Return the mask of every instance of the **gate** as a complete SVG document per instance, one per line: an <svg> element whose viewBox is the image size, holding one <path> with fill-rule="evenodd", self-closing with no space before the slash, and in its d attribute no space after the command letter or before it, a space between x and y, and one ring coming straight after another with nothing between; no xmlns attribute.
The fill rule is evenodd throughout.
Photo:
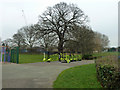
<svg viewBox="0 0 120 90"><path fill-rule="evenodd" d="M19 61L19 47L10 48L7 46L0 46L0 55L1 53L0 58L1 63L4 62L5 63L6 62L17 63L18 65Z"/></svg>
<svg viewBox="0 0 120 90"><path fill-rule="evenodd" d="M17 63L18 65L19 61L19 47L16 47L12 49L11 50L10 62L15 63Z"/></svg>

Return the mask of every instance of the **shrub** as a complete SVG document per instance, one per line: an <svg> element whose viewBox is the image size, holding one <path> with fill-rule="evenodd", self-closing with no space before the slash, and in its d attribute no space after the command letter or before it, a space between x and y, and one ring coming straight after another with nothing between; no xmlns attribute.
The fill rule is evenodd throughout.
<svg viewBox="0 0 120 90"><path fill-rule="evenodd" d="M97 66L97 77L103 87L108 88L120 88L120 81L119 83L120 79L120 72L116 71L117 70L113 67L108 65L101 65Z"/></svg>
<svg viewBox="0 0 120 90"><path fill-rule="evenodd" d="M82 59L89 60L93 59L93 56L90 54L85 54L87 55L83 55L82 58Z"/></svg>
<svg viewBox="0 0 120 90"><path fill-rule="evenodd" d="M115 56L108 56L110 57L106 57L99 59L101 60L96 60L96 64L97 76L98 80L101 84L103 87L108 88L115 88L120 89L120 71L116 63L114 62L118 60L114 60L117 59ZM115 58L111 58L113 57Z"/></svg>

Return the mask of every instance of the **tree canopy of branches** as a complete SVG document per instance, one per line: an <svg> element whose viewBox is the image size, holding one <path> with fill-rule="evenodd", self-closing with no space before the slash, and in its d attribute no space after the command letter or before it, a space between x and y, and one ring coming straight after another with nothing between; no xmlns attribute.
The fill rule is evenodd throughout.
<svg viewBox="0 0 120 90"><path fill-rule="evenodd" d="M108 46L110 41L109 42L109 38L105 35L97 32L95 32L95 36L94 40L95 44L95 48L94 49L100 52L101 51Z"/></svg>
<svg viewBox="0 0 120 90"><path fill-rule="evenodd" d="M37 32L34 26L35 25L29 25L31 26L26 26L21 28L19 31L19 33L20 31L25 42L25 46L26 45L30 48L31 48L38 43L38 41L36 37L36 34Z"/></svg>
<svg viewBox="0 0 120 90"><path fill-rule="evenodd" d="M1 44L2 46L3 42L6 46L6 44L10 47L14 46L13 40L10 38L7 39L2 41Z"/></svg>
<svg viewBox="0 0 120 90"><path fill-rule="evenodd" d="M47 8L47 9L43 14L39 16L39 21L38 23L42 29L41 29L44 34L44 35L52 33L53 35L54 33L54 36L58 37L58 50L59 52L63 52L63 46L65 42L69 40L69 35L71 35L70 32L74 29L72 28L76 25L82 26L85 25L86 21L87 23L87 17L82 10L77 7L77 6L73 4L69 4L69 5L63 2L61 2L57 4L52 7Z"/></svg>
<svg viewBox="0 0 120 90"><path fill-rule="evenodd" d="M53 47L56 47L56 45L58 42L57 38L50 34L46 34L48 35L44 35L40 36L40 40L39 38L40 44L42 47L45 47L43 48L47 51L52 51Z"/></svg>
<svg viewBox="0 0 120 90"><path fill-rule="evenodd" d="M85 15L83 11L74 4L68 4L63 2L59 2L61 3L56 4L52 7L48 7L46 11L41 15L39 15L39 18L38 23L29 26L25 26L19 29L17 33L13 35L13 39L9 39L5 41L11 45L16 45L20 47L23 46L28 48L32 48L36 46L43 46L45 50L49 51L52 47L57 47L59 53L62 53L64 48L68 49L71 52L80 52L83 54L88 54L93 52L94 51L100 51L106 47L108 46L109 40L107 36L103 34L95 32L87 25L88 21L88 19L87 15Z"/></svg>
<svg viewBox="0 0 120 90"><path fill-rule="evenodd" d="M25 44L25 40L23 36L23 34L19 29L18 32L15 34L13 36L12 42L18 46L19 47L23 46Z"/></svg>
<svg viewBox="0 0 120 90"><path fill-rule="evenodd" d="M95 46L94 41L94 33L91 29L86 27L81 27L77 26L73 28L77 31L76 32L72 32L73 36L73 39L66 43L67 46L66 46L70 51L71 52L76 52L74 51L78 52L81 52L84 56L84 54L88 54L92 53Z"/></svg>

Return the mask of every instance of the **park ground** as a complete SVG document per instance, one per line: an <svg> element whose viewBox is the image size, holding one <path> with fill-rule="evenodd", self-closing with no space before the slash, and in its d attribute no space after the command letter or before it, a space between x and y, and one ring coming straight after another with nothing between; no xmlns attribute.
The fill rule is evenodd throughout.
<svg viewBox="0 0 120 90"><path fill-rule="evenodd" d="M3 64L2 69L3 74L2 75L3 78L2 83L2 87L5 88L52 88L53 84L53 83L56 79L57 77L62 71L71 67L87 64L91 64L95 62L92 60L88 60L90 61L83 60L85 61L80 61L74 62L67 64L69 63L61 63L57 61L51 62L52 63L42 62L35 63L23 64Z"/></svg>
<svg viewBox="0 0 120 90"><path fill-rule="evenodd" d="M67 87L71 85L74 87L70 87L73 88L86 88L84 87L93 88L99 88L101 87L98 81L97 80L96 75L96 71L95 67L94 60L85 60L74 62L68 63L64 63L58 62L58 55L53 55L54 61L49 63L47 62L43 62L43 55L41 54L20 54L19 60L19 64L15 64L11 63L12 64L6 63L8 64L2 64L2 75L3 81L2 79L3 85L2 83L3 88L52 88L52 87L56 88L60 88L64 86L64 88L69 88ZM92 56L98 56L96 57L103 56L114 55L118 55L118 53L101 53L99 54L95 54ZM73 78L75 79L71 82L70 82L71 78ZM75 77L77 76L74 76L75 74L79 76ZM79 81L78 81L78 79L77 78L81 79ZM67 80L67 82L65 81L63 80ZM73 86L73 82L75 85ZM94 80L94 83L90 83L93 82ZM87 64L89 65L84 65ZM73 73L68 73L71 72ZM63 82L65 83L60 83ZM76 84L74 83L77 82ZM79 82L80 81L81 80L81 82ZM67 83L68 81L69 83ZM78 67L75 67L76 66Z"/></svg>
<svg viewBox="0 0 120 90"><path fill-rule="evenodd" d="M30 63L43 62L44 55L42 54L20 54L19 57L19 64ZM114 55L118 55L118 53L116 52L105 52L103 53L94 53L93 55L94 57L105 56ZM53 58L54 61L58 61L58 57L60 57L56 54L54 55L49 56L52 58ZM46 54L46 56L47 56L47 55Z"/></svg>

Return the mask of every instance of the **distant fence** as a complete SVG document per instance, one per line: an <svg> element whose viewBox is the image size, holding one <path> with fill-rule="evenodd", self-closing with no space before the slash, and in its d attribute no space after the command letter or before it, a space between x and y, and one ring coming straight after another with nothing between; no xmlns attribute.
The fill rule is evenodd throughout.
<svg viewBox="0 0 120 90"><path fill-rule="evenodd" d="M52 54L57 54L58 52L53 51L49 51L49 52L43 49L37 48L34 48L30 49L19 49L19 53L22 54L42 54L44 53L49 54L47 53Z"/></svg>
<svg viewBox="0 0 120 90"><path fill-rule="evenodd" d="M27 48L20 48L19 51L19 53L24 54L41 54L45 53L48 54L48 51L43 48L31 48L33 49ZM55 50L56 51L53 50L49 51L49 54L58 54L58 52L59 51ZM80 54L82 52L73 52L65 51L62 53L79 53Z"/></svg>
<svg viewBox="0 0 120 90"><path fill-rule="evenodd" d="M29 53L27 54L32 53L44 53L44 50L42 49L36 48L28 49L30 48L26 49L23 48L18 50L20 51L18 52L23 53L27 53L25 54Z"/></svg>

